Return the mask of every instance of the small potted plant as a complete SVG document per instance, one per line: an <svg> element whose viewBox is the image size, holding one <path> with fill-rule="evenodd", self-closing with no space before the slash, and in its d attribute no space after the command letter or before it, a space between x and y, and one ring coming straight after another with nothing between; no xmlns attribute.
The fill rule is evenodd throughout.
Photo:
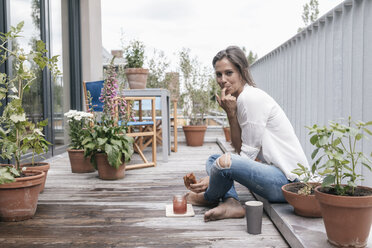
<svg viewBox="0 0 372 248"><path fill-rule="evenodd" d="M366 127L372 125L372 121L368 122L354 121L349 117L345 124L342 122L329 122L329 126L322 127L317 125L309 126L311 137L309 142L316 147L313 153L315 159L315 163L320 173L324 178L321 186L316 187L315 192L315 196L319 202L329 242L338 246L349 247L362 247L366 246L370 230L372 219L372 188L357 185L357 181L363 177L358 172L358 167L362 166L371 171L371 160L360 150L361 146L357 144L365 139L367 134L372 135L372 132Z"/></svg>
<svg viewBox="0 0 372 248"><path fill-rule="evenodd" d="M130 89L146 89L147 78L150 70L142 68L144 63L144 52L145 48L144 44L140 41L136 40L132 40L127 47L124 48L124 57L126 60L125 71Z"/></svg>
<svg viewBox="0 0 372 248"><path fill-rule="evenodd" d="M11 78L4 73L0 73L0 101L6 103L3 107L3 111L0 117L0 155L3 159L14 160L15 165L9 164L1 165L0 174L0 220L5 221L17 221L31 218L35 214L40 188L45 179L45 173L42 171L21 169L21 156L31 149L38 153L42 153L49 144L44 138L41 131L42 127L46 125L46 120L36 124L29 121L23 107L23 94L25 90L29 90L33 82L36 78L35 71L30 69L30 65L35 64L41 69L48 67L54 76L59 74L57 66L58 55L51 58L45 56L47 51L43 42L39 40L36 43L35 49L27 53L21 48L16 46L11 50L7 45L21 38L20 33L25 23L21 22L15 27L11 27L9 33L0 33L0 63L2 64L12 58L13 74Z"/></svg>
<svg viewBox="0 0 372 248"><path fill-rule="evenodd" d="M183 130L185 134L186 142L188 146L202 146L204 142L204 136L207 129L206 120L205 118L210 106L210 87L209 87L211 79L210 75L206 69L200 71L200 65L196 58L192 59L190 57L190 50L185 49L179 53L180 59L180 73L184 83L185 90L181 96L181 103L183 106L184 114L187 118L188 124L183 126Z"/></svg>
<svg viewBox="0 0 372 248"><path fill-rule="evenodd" d="M95 170L91 163L89 159L84 156L84 147L82 143L83 141L89 134L92 131L91 124L93 124L93 117L94 117L92 113L74 110L71 110L63 115L67 118L67 120L69 127L69 131L70 143L68 151L71 167L72 173L85 173L94 172Z"/></svg>
<svg viewBox="0 0 372 248"><path fill-rule="evenodd" d="M126 123L130 120L131 116L126 110L127 102L122 98L117 97L118 87L116 76L115 68L112 61L108 68L107 74L101 94L100 100L103 102L103 111L100 123L95 121L92 130L82 142L85 157L90 157L90 160L97 170L100 179L109 180L120 179L125 176L125 163L130 161L133 151L133 138L126 135L127 130Z"/></svg>
<svg viewBox="0 0 372 248"><path fill-rule="evenodd" d="M32 152L32 159L30 163L22 163L20 166L26 170L36 170L45 172L44 180L40 188L40 193L42 193L45 187L46 180L48 172L50 168L50 163L46 162L35 162L35 154L41 155L47 153L49 150L49 146L51 143L46 140L44 135L42 131L45 126L47 126L48 122L47 119L36 124L32 123L27 127L27 134L22 141L24 149L31 150Z"/></svg>
<svg viewBox="0 0 372 248"><path fill-rule="evenodd" d="M317 176L316 171L316 167L314 164L310 172L308 167L301 165L303 164L298 163L298 168L297 168L291 172L299 176L300 182L296 182L287 184L282 186L282 191L285 198L290 205L292 205L296 214L305 217L321 217L321 213L319 204L315 197L315 188L320 185L321 177Z"/></svg>

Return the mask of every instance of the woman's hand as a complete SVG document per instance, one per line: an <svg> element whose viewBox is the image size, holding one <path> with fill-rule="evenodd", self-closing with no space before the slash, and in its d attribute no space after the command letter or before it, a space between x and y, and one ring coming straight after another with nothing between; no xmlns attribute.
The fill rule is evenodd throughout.
<svg viewBox="0 0 372 248"><path fill-rule="evenodd" d="M226 88L221 89L221 96L220 98L217 94L216 97L219 104L225 111L227 115L229 122L230 126L231 138L233 146L235 149L236 153L240 154L241 150L242 143L241 136L241 130L237 117L237 101L236 97L235 97L230 94L226 95Z"/></svg>
<svg viewBox="0 0 372 248"><path fill-rule="evenodd" d="M197 193L206 192L204 191L208 188L209 184L209 176L208 176L206 177L205 177L199 180L199 182L195 184L190 184L189 190L193 191L193 192Z"/></svg>
<svg viewBox="0 0 372 248"><path fill-rule="evenodd" d="M216 97L218 102L220 106L224 109L228 116L233 116L236 114L237 106L237 101L236 97L235 97L230 94L227 94L226 96L226 88L223 88L221 91L221 97L219 97L216 93Z"/></svg>

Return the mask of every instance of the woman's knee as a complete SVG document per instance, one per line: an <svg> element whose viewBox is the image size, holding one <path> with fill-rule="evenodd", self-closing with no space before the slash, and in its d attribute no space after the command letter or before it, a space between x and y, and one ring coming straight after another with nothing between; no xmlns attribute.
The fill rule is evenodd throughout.
<svg viewBox="0 0 372 248"><path fill-rule="evenodd" d="M206 169L208 174L210 173L208 173L215 162L218 158L218 157L222 156L219 154L214 154L210 156L209 157L206 162Z"/></svg>
<svg viewBox="0 0 372 248"><path fill-rule="evenodd" d="M211 164L212 163L213 164L216 159L220 156L222 155L220 154L214 154L210 156L209 157L207 160L207 164Z"/></svg>
<svg viewBox="0 0 372 248"><path fill-rule="evenodd" d="M216 165L217 164L218 167L223 169L230 168L231 166L231 155L230 153L226 153L222 155L218 158Z"/></svg>

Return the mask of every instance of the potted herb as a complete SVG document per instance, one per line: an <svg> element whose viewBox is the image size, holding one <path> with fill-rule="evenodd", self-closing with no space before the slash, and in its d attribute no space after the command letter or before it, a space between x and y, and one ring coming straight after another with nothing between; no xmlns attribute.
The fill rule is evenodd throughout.
<svg viewBox="0 0 372 248"><path fill-rule="evenodd" d="M41 131L42 127L46 125L46 121L35 124L28 120L23 106L23 93L31 88L32 82L36 79L35 71L30 69L30 65L35 64L40 68L48 67L54 75L60 74L57 67L57 55L50 59L44 55L46 54L45 44L41 41L36 41L36 47L27 54L23 49L17 46L11 50L7 46L21 37L20 33L25 23L21 22L15 27L11 27L9 33L0 33L0 63L3 63L11 58L13 68L13 73L12 78L4 73L0 73L0 100L6 103L3 107L3 111L0 117L0 146L1 152L0 156L4 159L14 160L15 165L2 165L0 172L0 220L7 221L17 221L32 218L36 210L39 192L45 176L45 172L33 170L30 171L21 169L21 158L30 148L37 153L44 151L49 144L44 138Z"/></svg>
<svg viewBox="0 0 372 248"><path fill-rule="evenodd" d="M192 59L190 56L190 50L185 49L180 52L180 74L184 84L185 90L181 96L181 102L184 111L184 115L187 119L188 124L183 126L183 132L184 130L187 145L192 146L202 146L204 142L204 137L207 127L205 118L210 106L210 95L211 91L209 86L211 79L210 75L206 69L202 70L200 68L200 64L196 58Z"/></svg>
<svg viewBox="0 0 372 248"><path fill-rule="evenodd" d="M107 77L105 80L100 99L103 103L103 111L101 121L94 123L92 130L82 142L85 157L90 157L91 162L98 171L99 178L107 180L111 180L123 178L125 175L125 162L129 162L133 153L133 138L126 135L127 128L125 124L130 118L130 114L126 110L127 102L122 98L117 98L118 87L115 69L113 62L108 66Z"/></svg>
<svg viewBox="0 0 372 248"><path fill-rule="evenodd" d="M148 75L150 70L142 68L144 63L144 52L145 48L144 44L140 41L136 40L131 40L129 45L124 48L124 57L126 60L125 71L128 81L130 89L145 89Z"/></svg>
<svg viewBox="0 0 372 248"><path fill-rule="evenodd" d="M365 139L367 134L372 135L372 132L366 127L372 125L372 121L368 122L354 121L349 117L345 124L331 121L328 126L321 127L316 124L309 128L311 136L310 140L311 144L315 146L314 155L315 163L320 173L324 178L322 184L315 189L315 195L320 205L328 239L329 242L338 246L362 247L366 246L372 220L372 188L357 185L357 181L363 177L357 172L360 165L371 171L371 160L360 150L361 146L357 144Z"/></svg>
<svg viewBox="0 0 372 248"><path fill-rule="evenodd" d="M285 198L288 203L293 206L294 212L298 215L305 217L321 217L321 213L319 204L315 197L315 188L320 185L321 178L316 175L316 166L313 165L311 172L308 167L301 165L303 164L298 163L298 168L297 168L291 172L299 176L300 181L298 182L290 183L282 186L282 191Z"/></svg>
<svg viewBox="0 0 372 248"><path fill-rule="evenodd" d="M93 124L93 114L86 112L74 110L71 110L63 115L67 118L67 120L69 127L69 131L70 143L68 151L72 173L85 173L94 172L95 170L91 163L89 159L84 156L84 151L83 140L90 134L91 130L91 124Z"/></svg>

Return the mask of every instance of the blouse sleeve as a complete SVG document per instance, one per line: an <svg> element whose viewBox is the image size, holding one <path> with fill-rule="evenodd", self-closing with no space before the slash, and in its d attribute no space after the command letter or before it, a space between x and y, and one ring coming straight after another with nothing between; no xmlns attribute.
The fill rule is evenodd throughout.
<svg viewBox="0 0 372 248"><path fill-rule="evenodd" d="M250 91L238 98L237 107L238 105L238 121L242 131L241 137L242 141L242 146L241 150L243 154L247 156L253 160L257 157L262 145L262 138L266 129L267 124L273 105L270 100L270 97L262 92L254 92Z"/></svg>

